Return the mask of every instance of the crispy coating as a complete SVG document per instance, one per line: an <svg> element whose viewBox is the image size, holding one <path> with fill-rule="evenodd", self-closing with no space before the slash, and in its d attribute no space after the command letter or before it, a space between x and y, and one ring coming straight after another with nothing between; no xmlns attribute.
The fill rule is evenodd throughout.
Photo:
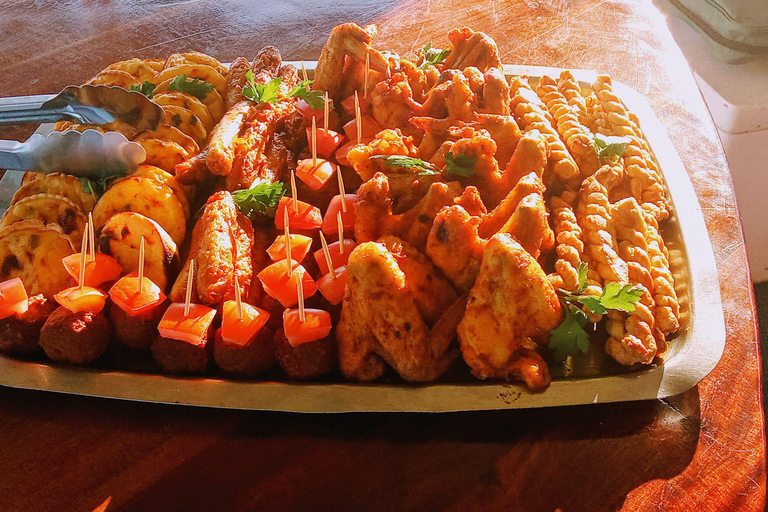
<svg viewBox="0 0 768 512"><path fill-rule="evenodd" d="M216 126L211 133L206 158L206 164L209 171L214 175L225 176L231 172L235 156L235 140L240 133L247 119L251 117L256 108L250 101L242 101L229 108L221 120Z"/></svg>
<svg viewBox="0 0 768 512"><path fill-rule="evenodd" d="M533 338L544 336L562 321L562 310L558 297L538 263L508 234L497 234L489 241L484 253L480 273L470 293L466 311L458 327L458 332L462 355L476 377L483 379L523 379L531 390L540 390L546 388L550 381L547 365L537 352Z"/></svg>
<svg viewBox="0 0 768 512"><path fill-rule="evenodd" d="M617 327L616 332L610 332L611 336L606 343L606 352L621 364L630 365L636 363L649 364L657 353L656 339L654 332L655 323L654 316L654 301L650 290L652 289L651 264L647 249L646 236L646 227L642 209L633 198L628 198L615 203L612 208L612 217L616 230L620 256L627 262L629 282L642 289L642 295L635 305L635 310L625 315L623 329Z"/></svg>
<svg viewBox="0 0 768 512"><path fill-rule="evenodd" d="M514 187L494 209L482 217L482 222L478 228L479 235L485 238L489 238L502 229L516 210L521 200L525 197L531 194L540 194L542 197L546 189L539 176L535 173L529 173L518 181Z"/></svg>
<svg viewBox="0 0 768 512"><path fill-rule="evenodd" d="M337 97L341 87L344 68L347 57L364 63L368 54L370 68L384 74L385 76L389 76L389 64L386 58L371 46L378 30L376 25L370 24L363 28L354 23L346 23L333 28L329 37L322 49L315 71L313 87L317 90L328 91L330 97L339 101L346 99Z"/></svg>
<svg viewBox="0 0 768 512"><path fill-rule="evenodd" d="M600 167L593 137L591 133L580 121L574 109L568 104L568 100L560 91L555 80L545 74L540 78L537 88L537 93L545 104L555 122L557 130L577 164L582 176L588 176L594 173Z"/></svg>
<svg viewBox="0 0 768 512"><path fill-rule="evenodd" d="M487 241L478 235L478 229L481 219L475 216L471 216L461 205L454 205L442 209L436 217L428 238L426 249L426 253L460 292L466 292L470 290L474 283L479 271L482 257Z"/></svg>
<svg viewBox="0 0 768 512"><path fill-rule="evenodd" d="M40 351L39 338L42 327L50 315L56 308L56 303L40 294L28 298L28 310L22 315L12 315L0 320L0 352L33 353Z"/></svg>
<svg viewBox="0 0 768 512"><path fill-rule="evenodd" d="M543 197L540 193L531 193L523 198L516 207L513 214L501 229L500 233L509 233L534 259L538 259L542 251L549 251L554 245L554 234L549 225L548 220L549 215Z"/></svg>
<svg viewBox="0 0 768 512"><path fill-rule="evenodd" d="M563 70L560 75L557 82L558 89L562 95L566 98L568 104L575 113L582 123L587 112L585 97L582 94L581 88L578 82L573 75L570 70Z"/></svg>
<svg viewBox="0 0 768 512"><path fill-rule="evenodd" d="M575 200L575 194L567 192L559 196L552 196L549 201L552 222L556 239L556 247L557 259L555 263L555 274L549 278L556 288L562 288L569 291L574 291L579 287L578 270L580 264L584 262L584 244L582 230L578 223L572 204Z"/></svg>
<svg viewBox="0 0 768 512"><path fill-rule="evenodd" d="M663 335L678 331L679 327L680 308L675 288L674 278L670 270L668 254L662 237L659 231L657 218L646 210L645 214L646 226L646 238L648 245L648 253L651 260L651 273L653 280L653 296L656 304L655 315L656 326Z"/></svg>
<svg viewBox="0 0 768 512"><path fill-rule="evenodd" d="M630 189L635 199L654 215L657 220L663 220L669 216L670 207L666 199L661 179L655 168L655 164L649 164L653 160L641 143L640 135L636 132L625 108L613 91L611 79L606 75L600 75L593 85L593 89L605 113L605 121L601 131L609 131L611 135L628 136L630 141L625 147L623 157L626 169L630 182Z"/></svg>
<svg viewBox="0 0 768 512"><path fill-rule="evenodd" d="M253 275L251 253L254 235L250 221L238 211L230 194L225 191L219 191L209 198L204 210L194 229L189 254L182 271L178 277L169 296L173 302L183 302L185 294L190 259L194 257L196 264L194 294L194 300L208 305L215 306L226 300L234 298L234 280L232 276L237 275L242 296L247 297Z"/></svg>
<svg viewBox="0 0 768 512"><path fill-rule="evenodd" d="M464 27L460 29L454 29L449 32L448 37L451 43L451 52L445 60L444 67L449 68L464 69L470 66L477 68L484 73L491 68L501 68L501 63L498 48L494 40L483 32L476 32L469 28Z"/></svg>
<svg viewBox="0 0 768 512"><path fill-rule="evenodd" d="M227 91L224 98L225 102L225 107L227 110L239 102L244 100L242 90L246 84L246 75L251 66L250 62L245 57L238 57L231 63L229 71L226 77L227 83Z"/></svg>
<svg viewBox="0 0 768 512"><path fill-rule="evenodd" d="M424 382L435 380L445 372L456 356L456 352L448 348L455 335L456 326L463 313L464 302L461 298L453 303L430 329L421 315L406 275L400 267L396 258L381 244L369 242L360 244L351 255L347 266L348 282L339 323L336 332L339 350L339 360L342 371L347 378L358 380L373 380L382 375L385 367L385 362L391 366L407 381Z"/></svg>
<svg viewBox="0 0 768 512"><path fill-rule="evenodd" d="M546 138L549 154L547 165L547 170L557 177L563 180L569 180L579 174L578 166L562 141L557 131L554 127L551 116L539 99L526 80L520 77L515 77L511 83L513 97L511 103L513 112L524 134L536 129Z"/></svg>

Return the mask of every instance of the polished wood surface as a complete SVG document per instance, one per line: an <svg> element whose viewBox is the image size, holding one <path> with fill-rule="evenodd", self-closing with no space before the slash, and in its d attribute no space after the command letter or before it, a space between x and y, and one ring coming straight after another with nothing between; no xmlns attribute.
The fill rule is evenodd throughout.
<svg viewBox="0 0 768 512"><path fill-rule="evenodd" d="M642 0L529 1L465 0L233 2L190 1L185 2L3 2L0 11L0 96L51 93L68 84L83 82L111 62L130 57L164 57L174 51L201 50L228 62L241 54L251 58L263 44L276 44L287 59L315 60L331 27L342 20L380 24L377 45L408 55L428 40L445 45L447 30L461 24L487 32L499 43L504 62L591 69L607 72L647 96L686 165L704 211L717 260L727 331L725 354L716 369L696 388L669 400L538 410L428 415L408 414L308 415L219 410L127 402L0 388L0 511L90 511L103 504L108 511L229 510L354 510L645 511L763 511L767 486L758 340L751 286L738 212L725 159L711 120L686 63L675 44L656 5ZM24 137L30 130L1 129L1 138Z"/></svg>

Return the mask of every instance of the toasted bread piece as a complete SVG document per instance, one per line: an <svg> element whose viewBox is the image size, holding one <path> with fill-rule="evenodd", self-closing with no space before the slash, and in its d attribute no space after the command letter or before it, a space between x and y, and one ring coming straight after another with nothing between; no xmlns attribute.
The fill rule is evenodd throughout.
<svg viewBox="0 0 768 512"><path fill-rule="evenodd" d="M75 203L63 196L48 194L38 194L26 197L11 205L0 220L0 228L10 225L23 220L40 220L44 225L55 224L62 228L63 233L69 236L75 246L79 244L82 238L84 228L87 219L79 207Z"/></svg>
<svg viewBox="0 0 768 512"><path fill-rule="evenodd" d="M189 218L190 214L190 208L187 194L185 190L174 176L161 168L146 164L141 164L132 175L134 176L150 178L155 180L167 186L173 190L174 194L180 201L184 210L186 217Z"/></svg>
<svg viewBox="0 0 768 512"><path fill-rule="evenodd" d="M224 101L221 94L215 89L212 89L201 101L208 109L214 122L218 122L222 117L224 115L225 109ZM155 95L168 90L171 83L175 77L171 77L160 83L159 83L155 89Z"/></svg>
<svg viewBox="0 0 768 512"><path fill-rule="evenodd" d="M226 78L211 66L204 64L182 64L175 66L166 68L155 77L155 82L159 84L170 78L170 80L184 73L189 79L196 78L203 80L215 86L216 90L222 95L226 93Z"/></svg>
<svg viewBox="0 0 768 512"><path fill-rule="evenodd" d="M174 142L182 146L189 155L194 155L200 152L200 148L193 138L187 135L178 129L168 124L163 124L153 131L143 131L134 138L135 143L147 139L159 139Z"/></svg>
<svg viewBox="0 0 768 512"><path fill-rule="evenodd" d="M178 268L179 258L177 247L166 231L156 222L141 214L132 212L121 212L111 216L101 230L98 239L99 248L101 252L110 255L117 260L125 273L137 271L140 241L143 235L145 243L145 261L144 274L164 291Z"/></svg>
<svg viewBox="0 0 768 512"><path fill-rule="evenodd" d="M142 140L134 140L144 148L146 155L145 163L169 171L173 170L179 164L185 161L190 156L181 145L171 141L158 139L147 138Z"/></svg>
<svg viewBox="0 0 768 512"><path fill-rule="evenodd" d="M134 58L128 60L120 61L110 65L104 70L120 70L126 72L142 81L152 81L157 74L162 70L164 63L162 60L155 60Z"/></svg>
<svg viewBox="0 0 768 512"><path fill-rule="evenodd" d="M179 244L183 241L186 231L186 218L183 206L171 188L151 178L132 176L120 180L109 187L99 200L93 210L94 225L98 228L105 225L108 220L116 213L123 212L133 212L140 213L155 221L166 230L175 243Z"/></svg>
<svg viewBox="0 0 768 512"><path fill-rule="evenodd" d="M163 107L168 123L177 128L195 140L198 145L204 145L208 135L208 132L203 123L191 110L175 105L164 105Z"/></svg>
<svg viewBox="0 0 768 512"><path fill-rule="evenodd" d="M226 76L228 72L227 68L223 65L215 58L204 53L194 51L170 55L166 61L164 68L170 68L185 64L203 64L214 68L217 72L223 76Z"/></svg>
<svg viewBox="0 0 768 512"><path fill-rule="evenodd" d="M59 173L52 173L54 174L41 175L21 186L14 195L11 204L15 204L23 198L39 194L49 194L63 196L75 203L85 213L92 211L96 201L93 195L84 191L82 183L76 177Z"/></svg>
<svg viewBox="0 0 768 512"><path fill-rule="evenodd" d="M143 82L137 77L126 71L118 69L105 69L89 80L87 84L99 85L118 86L128 89L132 86L140 86Z"/></svg>
<svg viewBox="0 0 768 512"><path fill-rule="evenodd" d="M203 123L208 132L213 128L214 123L207 107L197 98L187 93L175 90L169 90L157 93L153 97L153 101L159 105L163 106L168 105L174 105L188 109L196 115Z"/></svg>
<svg viewBox="0 0 768 512"><path fill-rule="evenodd" d="M22 220L0 229L0 281L4 281L18 276L24 284L28 295L42 294L50 299L64 288L70 279L61 259L74 253L75 249L71 241L56 224L45 225L39 220Z"/></svg>

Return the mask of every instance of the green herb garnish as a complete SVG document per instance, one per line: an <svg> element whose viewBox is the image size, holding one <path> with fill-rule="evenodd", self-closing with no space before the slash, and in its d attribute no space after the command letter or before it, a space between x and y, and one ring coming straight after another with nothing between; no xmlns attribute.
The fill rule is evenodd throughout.
<svg viewBox="0 0 768 512"><path fill-rule="evenodd" d="M146 80L141 86L135 85L131 85L130 88L131 91L136 91L144 95L149 99L153 98L156 85Z"/></svg>
<svg viewBox="0 0 768 512"><path fill-rule="evenodd" d="M98 180L92 180L86 177L79 177L78 179L83 187L83 191L92 195L97 200L107 189L110 181L116 178L120 178L126 176L125 174L114 174Z"/></svg>
<svg viewBox="0 0 768 512"><path fill-rule="evenodd" d="M430 65L434 65L439 63L443 61L450 53L450 49L441 49L431 48L431 42L425 45L422 49L423 61L419 68L424 69Z"/></svg>
<svg viewBox="0 0 768 512"><path fill-rule="evenodd" d="M324 91L318 90L311 90L310 87L314 80L302 80L288 95L288 97L297 97L306 101L313 110L319 110L324 108Z"/></svg>
<svg viewBox="0 0 768 512"><path fill-rule="evenodd" d="M446 168L446 173L462 176L472 176L475 172L475 166L477 162L476 158L466 155L454 155L451 151L445 154Z"/></svg>
<svg viewBox="0 0 768 512"><path fill-rule="evenodd" d="M593 138L595 145L595 150L598 156L601 161L607 160L613 156L619 157L623 156L626 144L630 142L629 138L625 136L607 136L600 134L594 134Z"/></svg>
<svg viewBox="0 0 768 512"><path fill-rule="evenodd" d="M253 184L250 189L243 189L233 192L232 196L237 207L241 212L252 220L256 220L257 217L265 215L270 217L274 217L280 200L285 194L287 190L284 183L279 181L273 183L266 181L260 181Z"/></svg>
<svg viewBox="0 0 768 512"><path fill-rule="evenodd" d="M282 82L282 78L278 77L273 79L266 84L255 84L253 71L249 69L246 75L247 86L243 88L242 93L244 97L253 101L256 103L275 103L279 98L279 88Z"/></svg>
<svg viewBox="0 0 768 512"><path fill-rule="evenodd" d="M586 353L589 346L589 337L584 327L588 321L587 311L601 315L606 313L608 309L630 312L635 311L635 303L641 299L642 289L629 284L609 283L605 286L600 296L592 295L584 295L587 285L587 267L586 263L580 263L578 269L579 282L577 291L569 292L561 289L557 290L565 312L565 319L558 327L550 331L550 347L555 353L555 357L563 361L567 356L576 354L577 350Z"/></svg>
<svg viewBox="0 0 768 512"><path fill-rule="evenodd" d="M186 74L179 75L169 84L168 89L178 91L189 94L200 100L204 100L208 93L215 89L214 85L198 78L188 79Z"/></svg>
<svg viewBox="0 0 768 512"><path fill-rule="evenodd" d="M370 158L377 159L383 159L386 166L407 169L416 169L422 175L436 175L441 174L440 170L434 165L421 159L402 155L375 155Z"/></svg>

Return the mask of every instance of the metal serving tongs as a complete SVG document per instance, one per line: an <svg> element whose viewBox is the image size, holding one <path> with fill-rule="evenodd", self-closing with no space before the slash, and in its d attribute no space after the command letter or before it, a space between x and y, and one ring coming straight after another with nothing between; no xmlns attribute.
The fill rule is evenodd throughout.
<svg viewBox="0 0 768 512"><path fill-rule="evenodd" d="M61 132L52 132L47 135L35 134L22 144L16 141L0 140L0 169L31 170L46 173L60 172L93 179L100 179L132 171L147 157L142 145L129 141L122 133L112 131L104 133L94 129L88 129L82 132L72 130ZM65 120L88 125L106 125L117 123L130 126L138 132L145 130L155 130L164 119L164 110L137 91L129 91L120 87L100 85L68 86L56 96L34 96L0 99L0 124L53 122Z"/></svg>

